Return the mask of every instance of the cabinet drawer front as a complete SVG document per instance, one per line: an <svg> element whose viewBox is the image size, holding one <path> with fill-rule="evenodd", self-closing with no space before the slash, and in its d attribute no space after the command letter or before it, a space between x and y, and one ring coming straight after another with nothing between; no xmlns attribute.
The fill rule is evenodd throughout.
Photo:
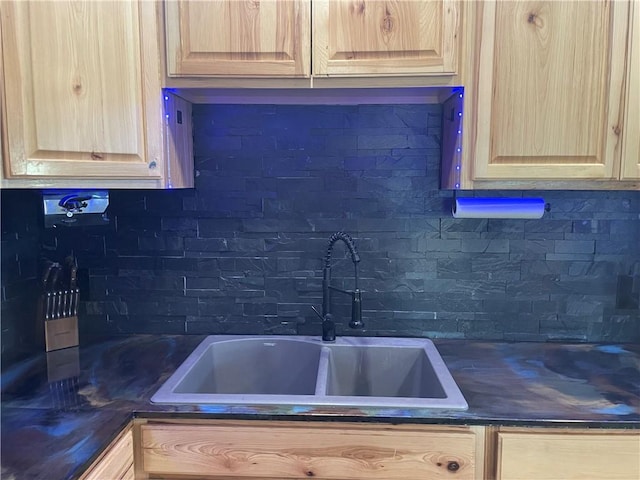
<svg viewBox="0 0 640 480"><path fill-rule="evenodd" d="M622 479L637 480L640 476L640 434L636 433L548 433L528 433L500 432L498 436L498 479L519 479L528 480L534 478L538 480L577 479L583 480Z"/></svg>
<svg viewBox="0 0 640 480"><path fill-rule="evenodd" d="M348 424L325 425L262 423L254 426L229 424L215 425L190 425L148 424L141 427L144 472L151 474L172 475L182 474L246 478L282 478L354 479L369 478L392 479L429 478L474 478L475 434L463 427L455 428L380 427Z"/></svg>

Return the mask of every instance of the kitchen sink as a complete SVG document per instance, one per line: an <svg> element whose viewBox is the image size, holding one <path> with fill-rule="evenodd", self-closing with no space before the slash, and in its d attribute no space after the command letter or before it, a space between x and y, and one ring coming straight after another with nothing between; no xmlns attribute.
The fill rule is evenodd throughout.
<svg viewBox="0 0 640 480"><path fill-rule="evenodd" d="M348 406L353 407L467 409L467 403L431 340L381 337L339 337L332 343L323 342L319 337L295 336L237 336L213 335L204 339L152 397L151 402L167 404L188 404Z"/></svg>
<svg viewBox="0 0 640 480"><path fill-rule="evenodd" d="M315 391L317 374L321 350L321 345L284 338L275 338L268 341L258 338L245 338L218 342L207 342L201 352L197 351L192 364L182 379L176 384L174 392L185 394L257 395L313 395Z"/></svg>
<svg viewBox="0 0 640 480"><path fill-rule="evenodd" d="M446 394L434 370L424 349L411 347L407 348L388 346L367 347L363 346L339 346L331 350L326 393L329 395L346 396L407 397L416 398L446 398Z"/></svg>

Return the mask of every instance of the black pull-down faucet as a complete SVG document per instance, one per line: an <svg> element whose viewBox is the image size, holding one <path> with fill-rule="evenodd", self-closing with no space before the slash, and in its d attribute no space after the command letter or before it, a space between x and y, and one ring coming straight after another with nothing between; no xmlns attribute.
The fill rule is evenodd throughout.
<svg viewBox="0 0 640 480"><path fill-rule="evenodd" d="M331 291L333 290L350 295L352 299L352 307L350 327L360 329L364 327L362 319L362 315L361 292L358 286L358 265L360 258L358 254L352 238L347 234L343 232L337 232L330 237L328 246L324 261L323 276L323 281L322 285L323 289L322 314L322 337L323 341L335 341L336 334L333 316L330 312L331 308ZM331 257L334 244L339 240L343 241L348 249L354 266L354 277L355 281L353 290L344 290L331 285Z"/></svg>

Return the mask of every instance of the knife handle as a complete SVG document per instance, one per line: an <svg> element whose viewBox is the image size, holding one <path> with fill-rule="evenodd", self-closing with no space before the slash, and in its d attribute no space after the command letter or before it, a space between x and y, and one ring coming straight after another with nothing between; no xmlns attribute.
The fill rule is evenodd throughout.
<svg viewBox="0 0 640 480"><path fill-rule="evenodd" d="M62 314L63 300L63 292L61 291L56 291L56 297L57 301L56 308L54 314L54 318L57 319L61 318Z"/></svg>
<svg viewBox="0 0 640 480"><path fill-rule="evenodd" d="M58 280L62 269L60 265L60 264L55 263L54 266L53 270L50 275L51 279L50 278L49 288L47 288L51 291L56 291Z"/></svg>
<svg viewBox="0 0 640 480"><path fill-rule="evenodd" d="M69 290L69 296L68 315L69 317L73 315L73 308L74 292L73 290Z"/></svg>
<svg viewBox="0 0 640 480"><path fill-rule="evenodd" d="M47 261L47 263L44 269L42 277L42 284L43 290L47 290L47 286L49 278L51 274L51 272L55 265L55 263L50 261Z"/></svg>
<svg viewBox="0 0 640 480"><path fill-rule="evenodd" d="M57 297L56 292L50 292L51 296L51 309L49 313L49 319L55 319L55 315L57 302Z"/></svg>
<svg viewBox="0 0 640 480"><path fill-rule="evenodd" d="M65 289L62 293L62 298L61 317L67 317L69 316L68 312L69 304L69 291Z"/></svg>
<svg viewBox="0 0 640 480"><path fill-rule="evenodd" d="M72 290L71 289L70 293L69 316L77 316L78 312L79 300L79 290L80 289L76 288Z"/></svg>
<svg viewBox="0 0 640 480"><path fill-rule="evenodd" d="M61 316L62 300L62 293L61 291L57 291L55 292L56 302L56 306L54 312L54 319L59 319Z"/></svg>
<svg viewBox="0 0 640 480"><path fill-rule="evenodd" d="M77 272L78 268L77 265L73 264L70 268L69 288L72 292L76 287L77 281Z"/></svg>
<svg viewBox="0 0 640 480"><path fill-rule="evenodd" d="M73 314L73 306L74 294L74 290L70 289L68 292L68 304L66 314L67 317L71 317Z"/></svg>
<svg viewBox="0 0 640 480"><path fill-rule="evenodd" d="M50 320L51 318L52 304L52 292L46 292L46 297L45 316L45 320Z"/></svg>
<svg viewBox="0 0 640 480"><path fill-rule="evenodd" d="M69 274L69 279L68 277L69 282L68 286L71 292L76 287L78 266L77 265L77 259L72 255L70 255L65 258L64 264Z"/></svg>

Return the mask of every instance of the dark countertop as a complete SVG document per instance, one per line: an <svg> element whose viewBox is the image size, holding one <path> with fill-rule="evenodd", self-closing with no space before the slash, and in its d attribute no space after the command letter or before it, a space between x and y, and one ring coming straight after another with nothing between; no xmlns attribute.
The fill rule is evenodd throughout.
<svg viewBox="0 0 640 480"><path fill-rule="evenodd" d="M388 422L562 426L640 429L640 345L608 345L540 343L504 343L455 340L434 340L436 345L469 404L468 411L440 410L419 410L252 406L180 406L151 404L148 400L204 337L139 335L105 341L77 349L38 355L15 365L1 375L1 477L20 479L75 479L133 417L276 418L310 421L331 419Z"/></svg>

